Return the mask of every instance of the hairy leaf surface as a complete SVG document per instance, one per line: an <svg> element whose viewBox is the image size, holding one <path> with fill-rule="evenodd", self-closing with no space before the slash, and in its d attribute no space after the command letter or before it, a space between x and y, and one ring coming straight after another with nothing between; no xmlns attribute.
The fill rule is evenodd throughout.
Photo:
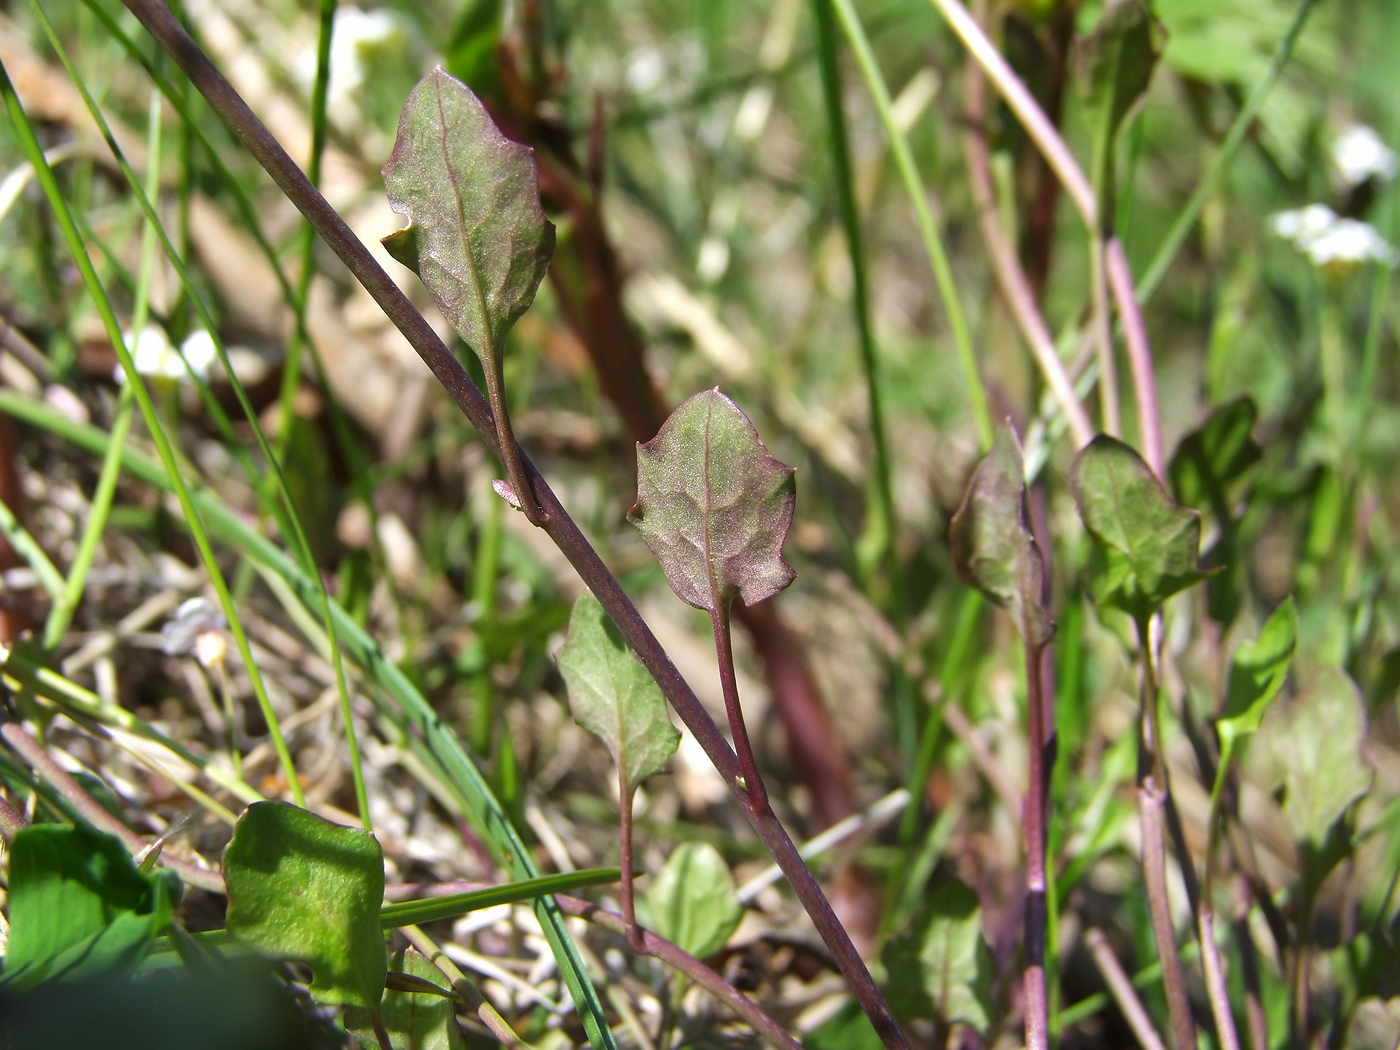
<svg viewBox="0 0 1400 1050"><path fill-rule="evenodd" d="M646 778L662 770L679 745L680 735L669 720L664 697L649 672L641 665L596 598L586 592L575 602L566 643L559 655L559 667L567 686L572 713L577 724L603 740L632 790Z"/></svg>
<svg viewBox="0 0 1400 1050"><path fill-rule="evenodd" d="M383 171L386 191L395 210L409 217L410 226L383 239L390 255L418 274L449 321L487 367L501 354L508 331L531 304L554 251L555 231L540 205L537 171L530 148L504 137L471 89L438 67L423 78L404 105L393 152Z"/></svg>
<svg viewBox="0 0 1400 1050"><path fill-rule="evenodd" d="M696 394L675 410L652 441L638 444L638 501L629 515L662 565L675 594L690 605L718 614L737 593L750 606L784 589L796 575L780 556L793 516L795 501L794 471L771 457L750 421L732 401L715 389Z"/></svg>

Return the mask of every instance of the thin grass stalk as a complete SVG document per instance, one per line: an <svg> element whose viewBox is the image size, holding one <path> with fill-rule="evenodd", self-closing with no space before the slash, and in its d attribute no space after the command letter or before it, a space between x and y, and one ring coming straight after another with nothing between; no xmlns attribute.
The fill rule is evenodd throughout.
<svg viewBox="0 0 1400 1050"><path fill-rule="evenodd" d="M1122 436L1117 375L1109 288L1106 273L1106 254L1103 236L1092 230L1089 242L1090 318L1089 324L1099 368L1099 394L1101 430L1114 438Z"/></svg>
<svg viewBox="0 0 1400 1050"><path fill-rule="evenodd" d="M18 520L8 505L0 500L0 533L10 545L33 569L41 586L56 604L64 600L66 583L65 579L32 535Z"/></svg>
<svg viewBox="0 0 1400 1050"><path fill-rule="evenodd" d="M968 120L964 138L972 195L995 278L1004 301L1068 425L1076 448L1081 448L1093 439L1093 425L1075 391L1027 277L1001 223L986 139L985 120L985 75L979 65L969 62L966 74L965 103Z"/></svg>
<svg viewBox="0 0 1400 1050"><path fill-rule="evenodd" d="M0 62L0 89L23 151L33 168L118 358L179 503L192 539L204 564L247 671L294 801L304 807L304 797L290 752L282 733L260 672L252 656L251 647L203 525L191 501L189 490L180 472L173 447L160 422L143 379L136 368L110 302L90 260L72 214L43 153L26 112L21 105L7 70Z"/></svg>
<svg viewBox="0 0 1400 1050"><path fill-rule="evenodd" d="M784 871L850 987L887 1047L908 1047L908 1043L850 939L783 826L770 811L756 811L737 786L738 766L735 754L610 571L522 451L520 463L530 477L545 518L545 530L593 592L731 788L751 825ZM174 58L205 98L249 149L410 342L493 452L499 448L489 405L461 365L346 224L319 193L159 0L124 0L130 10ZM481 778L453 738L449 747L433 716L417 710L417 702L405 700L414 710L415 725L448 746L454 773L475 782ZM380 666L383 656L375 647L368 656L379 675L402 678L396 668ZM574 969L565 975L577 1003L583 988ZM588 1008L598 1013L585 1017L586 1028L602 1013L594 994ZM404 680L395 695L420 699ZM589 1035L612 1042L607 1028ZM552 941L557 951L572 950L562 939ZM427 716L434 720L421 724L416 719ZM571 951L570 966L580 965Z"/></svg>
<svg viewBox="0 0 1400 1050"><path fill-rule="evenodd" d="M1152 298L1171 264L1196 222L1207 201L1218 185L1245 139L1277 79L1290 60L1297 41L1317 0L1300 0L1292 21L1263 75L1254 86L1194 192L1180 212L1137 285L1137 301L1143 305Z"/></svg>
<svg viewBox="0 0 1400 1050"><path fill-rule="evenodd" d="M293 400L300 381L302 352L306 333L306 315L312 278L315 271L315 229L308 224L304 227L295 297L291 304L296 314L296 324L287 346L281 388L279 394L280 426L277 441L278 460L285 462L294 414ZM312 141L307 173L312 184L319 187L323 160L328 137L327 103L330 75L330 59L337 0L320 0L317 48L317 62L311 97L311 119Z"/></svg>
<svg viewBox="0 0 1400 1050"><path fill-rule="evenodd" d="M143 241L143 270L138 280L137 317L143 322L142 281L149 281L146 264L147 252L153 257L154 242L157 237L209 336L268 467L273 486L285 507L285 514L276 516L285 533L290 536L307 573L321 583L323 620L328 633L330 661L334 671L346 737L357 804L365 831L373 831L362 763L339 642L332 623L324 581L316 567L309 540L295 508L280 460L275 457L251 401L232 365L211 314L190 277L187 267L170 239L154 207L159 187L159 132L154 132L148 190L143 191L96 103L91 96L37 1L32 0L33 8L58 56L78 89L146 217L149 245ZM220 422L230 448L242 449L225 414L201 377L191 370L187 369ZM244 454L245 467L259 489L266 484L266 475L254 471ZM230 695L228 681L221 679L226 705ZM159 105L153 101L153 120L159 125ZM139 339L140 322L132 321Z"/></svg>
<svg viewBox="0 0 1400 1050"><path fill-rule="evenodd" d="M891 612L897 624L903 620L902 577L897 564L897 521L893 496L891 460L883 406L878 358L870 313L868 270L852 169L835 28L831 0L811 0L817 27L817 54L827 118L829 153L837 190L838 203L852 269L852 312L858 332L862 366L865 374L872 445L874 453L876 501L881 520L877 526L883 530L881 556L887 570Z"/></svg>
<svg viewBox="0 0 1400 1050"><path fill-rule="evenodd" d="M1159 407L1151 348L1126 254L1119 239L1111 236L1105 246L1106 277L1113 295L1122 329L1126 354L1133 379L1143 457L1159 479L1164 479L1166 466Z"/></svg>
<svg viewBox="0 0 1400 1050"><path fill-rule="evenodd" d="M1102 931L1092 927L1085 933L1085 941L1109 991L1143 1050L1166 1050L1165 1044L1156 1030L1147 1012Z"/></svg>
<svg viewBox="0 0 1400 1050"><path fill-rule="evenodd" d="M850 0L830 0L864 78L889 142L896 165L916 213L919 228L951 330L968 387L968 393L981 449L990 447L993 429L987 398L966 319L943 241L929 207L925 191L906 139L895 118L889 91L862 24Z"/></svg>

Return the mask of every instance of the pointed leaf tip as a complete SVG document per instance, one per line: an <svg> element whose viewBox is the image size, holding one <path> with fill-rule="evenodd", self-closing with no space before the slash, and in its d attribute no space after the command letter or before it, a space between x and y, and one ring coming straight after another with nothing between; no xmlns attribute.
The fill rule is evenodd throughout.
<svg viewBox="0 0 1400 1050"><path fill-rule="evenodd" d="M771 456L745 414L717 388L696 394L674 411L653 440L638 444L638 501L629 515L660 562L674 591L684 602L716 614L738 593L749 606L783 590L796 576L781 554L795 508L795 471Z"/></svg>
<svg viewBox="0 0 1400 1050"><path fill-rule="evenodd" d="M557 660L566 684L573 718L581 727L603 740L631 789L653 774L662 771L680 743L680 736L669 720L663 695L651 675L636 658L596 598L586 592L576 601L570 620L568 638Z"/></svg>
<svg viewBox="0 0 1400 1050"><path fill-rule="evenodd" d="M395 211L408 216L409 226L382 240L392 257L417 273L455 329L487 366L502 351L507 333L532 302L553 253L556 232L542 210L533 150L504 136L471 89L438 67L424 77L411 93L402 112L393 152L383 171L386 192Z"/></svg>
<svg viewBox="0 0 1400 1050"><path fill-rule="evenodd" d="M1045 577L1044 561L1026 520L1024 470L1020 445L1009 423L1002 424L995 434L992 448L971 477L962 505L950 523L949 540L958 576L987 595L993 602L1009 609L1026 643L1040 647L1050 641L1055 627L1043 600Z"/></svg>

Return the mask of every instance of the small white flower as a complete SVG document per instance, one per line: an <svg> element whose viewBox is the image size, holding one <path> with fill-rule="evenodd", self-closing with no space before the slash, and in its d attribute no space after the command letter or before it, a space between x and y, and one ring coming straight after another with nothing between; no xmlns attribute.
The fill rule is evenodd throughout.
<svg viewBox="0 0 1400 1050"><path fill-rule="evenodd" d="M1332 148L1332 162L1338 174L1347 187L1357 187L1373 177L1386 182L1395 176L1400 165L1400 160L1395 152L1386 145L1375 130L1365 125L1353 125L1345 130L1334 142Z"/></svg>
<svg viewBox="0 0 1400 1050"><path fill-rule="evenodd" d="M128 330L122 335L131 353L136 371L141 375L176 380L187 378L190 371L202 379L206 379L217 356L212 338L207 331L200 329L193 332L182 344L180 353L176 351L164 329L154 323L147 323L136 336ZM118 383L125 383L125 376L119 364L114 371L114 377Z"/></svg>
<svg viewBox="0 0 1400 1050"><path fill-rule="evenodd" d="M1394 266L1400 258L1395 249L1369 224L1353 219L1340 217L1324 204L1313 204L1302 209L1277 213L1268 220L1274 233L1293 244L1308 256L1313 264L1320 267L1334 267L1372 261Z"/></svg>
<svg viewBox="0 0 1400 1050"><path fill-rule="evenodd" d="M217 351L213 338L207 330L200 328L191 332L181 344L181 352L191 371L206 379L217 360Z"/></svg>
<svg viewBox="0 0 1400 1050"><path fill-rule="evenodd" d="M212 659L221 658L221 653L226 653L226 643L221 651L213 635L222 641L222 631L226 623L223 613L203 597L194 597L182 603L171 620L162 627L162 650L168 655L181 655L193 653L204 663L206 657Z"/></svg>

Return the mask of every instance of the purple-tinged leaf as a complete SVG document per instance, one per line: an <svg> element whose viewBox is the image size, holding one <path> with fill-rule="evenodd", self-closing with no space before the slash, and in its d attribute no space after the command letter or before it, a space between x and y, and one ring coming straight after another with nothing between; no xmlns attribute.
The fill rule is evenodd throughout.
<svg viewBox="0 0 1400 1050"><path fill-rule="evenodd" d="M1050 642L1055 626L1043 602L1045 572L1042 556L1026 521L1024 470L1020 445L1009 423L997 428L991 450L978 466L969 483L962 505L951 521L949 534L954 564L960 577L999 605L1009 609L1025 642L1036 647Z"/></svg>
<svg viewBox="0 0 1400 1050"><path fill-rule="evenodd" d="M383 239L389 254L419 275L448 320L489 370L501 354L508 331L531 304L554 251L555 232L540 206L537 171L530 148L504 137L471 89L438 67L414 88L403 109L393 152L382 173L393 209L408 216L410 226Z"/></svg>
<svg viewBox="0 0 1400 1050"><path fill-rule="evenodd" d="M750 421L731 400L715 389L696 394L674 411L653 440L638 445L638 502L629 515L660 562L674 591L684 602L717 615L737 593L749 606L784 589L796 575L781 557L782 547L792 521L795 501L794 471L770 456Z"/></svg>

